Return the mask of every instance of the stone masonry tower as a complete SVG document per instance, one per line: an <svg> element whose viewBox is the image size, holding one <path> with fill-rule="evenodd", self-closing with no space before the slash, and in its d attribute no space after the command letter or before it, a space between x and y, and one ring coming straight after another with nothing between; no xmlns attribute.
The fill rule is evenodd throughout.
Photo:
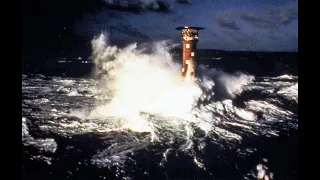
<svg viewBox="0 0 320 180"><path fill-rule="evenodd" d="M198 31L203 29L205 28L199 27L190 27L187 26L183 27L178 27L175 29L180 30L181 30L181 37L182 43L183 49L182 47L183 52L182 61L182 75L183 77L188 79L194 77L196 72L196 65L195 61L196 53L196 47L198 40Z"/></svg>

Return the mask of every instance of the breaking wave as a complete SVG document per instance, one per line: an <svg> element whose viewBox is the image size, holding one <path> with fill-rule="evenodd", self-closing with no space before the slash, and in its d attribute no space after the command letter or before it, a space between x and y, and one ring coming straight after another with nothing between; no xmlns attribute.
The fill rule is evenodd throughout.
<svg viewBox="0 0 320 180"><path fill-rule="evenodd" d="M169 52L170 48L174 46L165 41L152 44L150 49L138 49L136 44L130 45L123 49L120 49L114 46L108 46L105 35L101 34L100 37L92 41L93 52L93 56L97 72L100 76L100 89L109 96L108 102L104 102L93 111L85 118L96 118L110 116L121 116L128 119L129 124L135 119L141 122L145 122L139 113L147 113L170 117L181 118L188 121L192 121L196 118L193 114L197 109L195 108L199 101L207 101L211 100L214 94L213 88L216 82L218 82L220 92L226 90L227 98L233 98L242 91L243 87L251 83L254 77L240 73L236 73L235 75L227 74L221 71L207 69L203 66L199 67L201 77L188 80L181 79L181 65L175 62Z"/></svg>

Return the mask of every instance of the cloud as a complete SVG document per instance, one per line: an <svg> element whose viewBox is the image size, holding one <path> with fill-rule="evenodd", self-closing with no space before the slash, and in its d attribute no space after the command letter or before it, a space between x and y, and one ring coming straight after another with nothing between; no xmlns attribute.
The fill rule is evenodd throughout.
<svg viewBox="0 0 320 180"><path fill-rule="evenodd" d="M150 38L145 34L139 31L138 30L127 25L122 25L120 26L110 26L111 29L127 35L130 37L135 38L133 37L138 38L144 40L150 40Z"/></svg>
<svg viewBox="0 0 320 180"><path fill-rule="evenodd" d="M275 14L275 17L278 18L280 23L285 24L290 23L292 21L297 19L298 17L298 7L297 3L290 3L278 10L278 13L276 8L276 10L271 10L270 14Z"/></svg>
<svg viewBox="0 0 320 180"><path fill-rule="evenodd" d="M282 24L288 24L294 20L298 19L298 8L296 3L291 3L285 5L281 7L270 7L267 11L266 13L258 12L249 12L245 11L239 12L239 17L247 23L253 26L261 28L273 28L278 26Z"/></svg>
<svg viewBox="0 0 320 180"><path fill-rule="evenodd" d="M190 0L177 0L178 3L187 4L191 3L190 2Z"/></svg>
<svg viewBox="0 0 320 180"><path fill-rule="evenodd" d="M174 3L180 1L174 0L104 0L105 4L115 10L126 11L139 12L150 11L154 11L169 12L173 11Z"/></svg>
<svg viewBox="0 0 320 180"><path fill-rule="evenodd" d="M214 45L219 49L223 48L227 50L229 49L234 50L253 51L251 50L262 51L292 51L297 48L298 44L298 38L296 35L289 33L283 29L268 29L268 31L261 30L257 29L251 32L239 31L235 32L229 29L225 29L221 35L220 33L219 44Z"/></svg>
<svg viewBox="0 0 320 180"><path fill-rule="evenodd" d="M214 11L217 13L212 21L212 11L211 7L195 5L190 4L186 6L177 4L174 13L151 13L158 11L153 9L148 9L142 13L136 14L129 12L113 11L115 10L105 11L101 11L97 13L92 13L88 15L79 22L75 28L81 36L91 37L104 31L108 32L113 43L122 42L120 43L147 42L159 40L170 39L176 42L180 42L179 32L174 29L177 26L188 24L192 21L195 26L204 26L206 29L200 33L200 37L199 48L212 48L224 50L250 50L273 51L283 51L297 49L297 40L296 23L290 23L298 16L296 4L291 3L278 7L270 6L262 11L247 11L239 9L228 9L220 12ZM151 6L152 2L159 2L155 0L143 1L147 5ZM209 13L195 13L201 8ZM129 2L143 3L141 0ZM172 2L178 3L177 0L167 1ZM215 22L210 25L210 21Z"/></svg>
<svg viewBox="0 0 320 180"><path fill-rule="evenodd" d="M263 28L269 28L274 27L278 24L272 21L274 21L273 19L259 13L253 12L241 12L240 17L243 20L247 22L247 23L256 27Z"/></svg>
<svg viewBox="0 0 320 180"><path fill-rule="evenodd" d="M280 6L271 6L264 11L257 11L237 10L225 12L220 12L216 14L216 22L220 27L232 29L236 30L241 29L237 23L241 20L250 25L259 28L275 28L281 25L289 24L290 23L298 18L298 8L297 3L290 3Z"/></svg>
<svg viewBox="0 0 320 180"><path fill-rule="evenodd" d="M245 50L270 51L291 51L297 49L298 43L298 36L296 32L293 28L296 28L296 23L291 23L298 19L298 12L297 3L289 3L279 6L268 6L262 11L250 11L243 9L235 9L226 11L218 12L215 17L216 19L216 24L223 29L216 28L218 33L215 41L219 41L219 44L213 45L218 49Z"/></svg>
<svg viewBox="0 0 320 180"><path fill-rule="evenodd" d="M215 18L215 22L220 26L224 28L232 29L235 30L239 30L240 28L237 24L234 18L229 15L230 14L224 13L218 13Z"/></svg>

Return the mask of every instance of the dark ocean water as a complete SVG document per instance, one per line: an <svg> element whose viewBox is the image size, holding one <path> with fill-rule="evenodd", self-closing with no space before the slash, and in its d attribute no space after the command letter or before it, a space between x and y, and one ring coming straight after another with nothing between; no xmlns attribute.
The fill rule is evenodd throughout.
<svg viewBox="0 0 320 180"><path fill-rule="evenodd" d="M72 63L48 63L56 66L39 66L23 64L24 70L22 78L22 131L22 149L23 159L22 166L24 179L149 179L220 179L224 180L257 179L259 170L271 179L298 179L298 101L293 99L297 94L298 79L296 67L296 61L283 63L277 66L271 58L268 70L254 74L254 71L247 70L250 75L254 76L255 80L243 87L243 91L232 100L221 99L209 102L210 112L216 119L209 122L193 123L186 123L165 117L158 117L151 114L147 115L158 140L151 141L153 134L149 132L136 132L132 130L111 130L116 119L107 119L92 120L68 115L73 109L90 108L94 107L97 95L95 88L97 84L96 80L91 78L92 64ZM241 70L245 73L247 66L242 68L223 59L218 62L207 64L214 68L220 68L232 75L236 71ZM246 117L250 115L242 115L247 111L254 115L254 121ZM200 123L207 123L211 126L207 132ZM199 108L198 112L204 112L204 108ZM251 63L259 65L259 61Z"/></svg>

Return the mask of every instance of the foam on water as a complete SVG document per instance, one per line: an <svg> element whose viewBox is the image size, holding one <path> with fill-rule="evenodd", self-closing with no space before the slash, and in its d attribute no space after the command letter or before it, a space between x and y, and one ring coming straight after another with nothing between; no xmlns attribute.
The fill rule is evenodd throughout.
<svg viewBox="0 0 320 180"><path fill-rule="evenodd" d="M286 97L287 98L298 98L298 83L296 83L293 85L288 87L284 87L280 89L277 93L282 95Z"/></svg>
<svg viewBox="0 0 320 180"><path fill-rule="evenodd" d="M57 144L54 139L50 138L40 138L36 139L32 137L29 133L29 129L27 124L27 120L24 116L22 119L22 143L26 146L33 146L42 151L53 153L55 153L57 149ZM51 163L51 157L47 157L43 155L37 155L31 157L31 160L35 159L39 159L44 161L45 162L50 165Z"/></svg>
<svg viewBox="0 0 320 180"><path fill-rule="evenodd" d="M126 164L135 162L131 155L151 145L159 145L164 148L159 150L163 155L163 159L159 162L159 166L165 166L167 162L167 156L178 151L182 151L190 154L193 158L195 165L205 170L206 166L200 155L204 146L198 145L205 144L196 132L198 128L204 132L205 136L215 139L217 135L220 139L224 139L230 141L242 141L242 135L237 132L233 132L230 128L240 128L243 133L247 133L257 136L278 136L279 130L274 128L270 123L282 121L285 122L292 122L292 127L297 129L297 124L292 118L294 114L275 105L271 102L251 100L244 103L248 105L247 109L236 107L231 100L218 101L200 105L190 110L189 117L193 117L188 120L180 117L168 116L164 114L155 114L147 112L143 112L130 114L128 111L118 116L112 116L107 114L93 117L97 110L104 111L106 103L110 102L113 96L109 94L103 89L96 89L103 86L97 84L95 80L86 81L79 79L72 88L78 91L86 87L91 87L84 95L92 94L92 97L86 96L68 96L68 92L61 93L56 91L59 87L63 86L64 82L54 82L40 81L32 82L26 81L26 83L35 87L43 86L41 84L45 84L52 87L54 93L44 99L31 95L30 89L25 88L24 92L30 93L30 99L23 100L23 106L39 106L41 111L34 111L24 110L34 119L48 119L39 123L39 129L45 132L53 132L65 136L70 136L91 133L95 133L108 137L108 134L114 132L125 132L124 138L118 138L109 143L112 146L102 146L100 151L92 157L91 162L99 167L116 168L118 176L125 177L128 172ZM256 115L256 112L262 112L266 121L260 121ZM30 139L37 144L47 144L46 147L50 147L47 143L54 143L47 141L36 141ZM138 136L134 133L140 133L147 132L144 136ZM34 92L39 91L39 88L33 88ZM194 146L194 142L197 142L198 146ZM81 104L78 109L76 104ZM108 95L111 98L103 98ZM49 158L41 158L44 161ZM276 103L278 99L273 99ZM23 131L26 135L28 131ZM194 148L198 149L196 152Z"/></svg>

